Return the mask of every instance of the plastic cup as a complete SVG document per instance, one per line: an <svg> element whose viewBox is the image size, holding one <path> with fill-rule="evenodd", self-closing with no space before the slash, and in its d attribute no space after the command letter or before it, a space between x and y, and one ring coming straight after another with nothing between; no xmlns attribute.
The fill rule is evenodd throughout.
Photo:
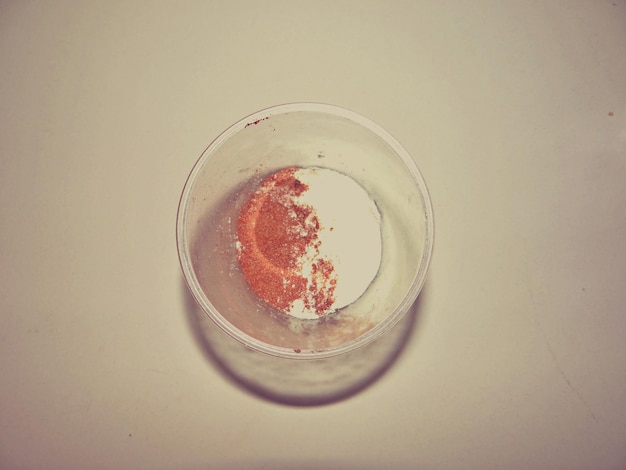
<svg viewBox="0 0 626 470"><path fill-rule="evenodd" d="M191 294L199 306L222 331L250 349L281 358L298 359L322 359L354 351L378 339L402 319L417 297L425 281L433 247L433 210L424 179L410 155L390 134L369 119L341 107L314 103L292 103L261 110L233 124L214 140L202 154L190 173L181 196L177 220L177 236L178 252L184 277ZM239 211L264 178L275 171L289 166L330 168L350 176L367 191L381 213L382 257L379 271L365 293L353 303L334 313L315 320L301 320L275 310L261 300L251 291L237 263L236 233Z"/></svg>

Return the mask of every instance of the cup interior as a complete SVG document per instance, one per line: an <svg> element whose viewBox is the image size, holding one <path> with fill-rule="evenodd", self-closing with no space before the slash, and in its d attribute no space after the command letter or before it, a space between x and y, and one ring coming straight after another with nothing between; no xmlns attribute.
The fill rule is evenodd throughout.
<svg viewBox="0 0 626 470"><path fill-rule="evenodd" d="M213 141L203 153L192 170L181 196L177 224L178 251L185 279L194 298L207 314L229 335L252 349L283 357L300 358L330 356L353 350L374 340L394 325L414 302L424 282L432 251L433 239L433 218L431 202L422 176L406 150L389 134L373 122L353 112L330 105L306 103L295 103L262 110L234 124ZM289 166L330 168L351 177L367 191L381 213L382 257L378 273L365 293L353 303L318 320L301 320L278 311L264 303L251 291L237 263L235 243L238 216L242 207L264 178L276 171Z"/></svg>

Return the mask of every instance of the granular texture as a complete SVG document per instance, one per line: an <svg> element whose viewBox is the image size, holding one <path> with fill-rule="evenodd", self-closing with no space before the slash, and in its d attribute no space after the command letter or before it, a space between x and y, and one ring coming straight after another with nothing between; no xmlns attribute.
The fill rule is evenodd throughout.
<svg viewBox="0 0 626 470"><path fill-rule="evenodd" d="M243 273L252 290L264 301L280 311L287 313L296 305L301 309L319 316L326 314L332 307L337 278L332 261L319 256L320 241L319 237L320 223L314 207L300 203L299 196L309 188L295 177L296 167L289 167L267 177L240 212L237 226L238 248L238 260Z"/></svg>

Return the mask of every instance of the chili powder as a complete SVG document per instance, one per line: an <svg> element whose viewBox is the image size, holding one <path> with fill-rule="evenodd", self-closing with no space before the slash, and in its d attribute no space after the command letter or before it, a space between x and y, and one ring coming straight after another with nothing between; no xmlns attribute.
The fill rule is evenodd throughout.
<svg viewBox="0 0 626 470"><path fill-rule="evenodd" d="M288 167L267 177L241 210L237 224L238 252L238 261L244 276L250 287L261 300L287 314L295 303L301 302L303 307L319 316L329 312L335 300L336 275L332 261L319 257L319 237L320 223L314 208L298 201L298 197L309 188L295 177L298 167Z"/></svg>

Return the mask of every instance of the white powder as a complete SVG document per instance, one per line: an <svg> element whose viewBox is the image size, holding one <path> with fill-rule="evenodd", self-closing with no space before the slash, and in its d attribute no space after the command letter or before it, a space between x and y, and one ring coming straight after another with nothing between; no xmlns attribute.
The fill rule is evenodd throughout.
<svg viewBox="0 0 626 470"><path fill-rule="evenodd" d="M330 313L354 302L363 294L377 274L381 262L382 246L380 223L380 213L366 191L351 178L333 170L315 167L299 168L293 176L309 187L295 201L313 208L320 224L318 234L320 245L316 250L312 248L305 253L302 260L302 274L311 283L313 277L311 273L313 263L321 258L331 261L336 276L335 301L326 313ZM305 308L303 300L296 300L287 313L295 317L306 319L319 317L315 310Z"/></svg>

